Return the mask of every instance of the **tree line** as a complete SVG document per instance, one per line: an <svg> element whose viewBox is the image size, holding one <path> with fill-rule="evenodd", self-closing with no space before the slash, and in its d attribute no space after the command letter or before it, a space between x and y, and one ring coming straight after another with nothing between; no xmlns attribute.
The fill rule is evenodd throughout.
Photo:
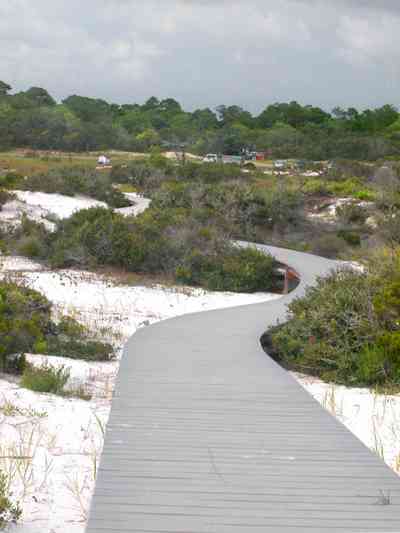
<svg viewBox="0 0 400 533"><path fill-rule="evenodd" d="M400 117L396 108L388 104L378 108L361 111L354 108L343 109L338 107L329 112L311 105L301 105L295 101L268 105L259 115L254 115L237 105L220 105L214 110L207 108L187 112L174 98L159 99L153 96L142 105L131 103L121 105L107 102L105 100L76 95L69 96L59 103L44 88L32 87L26 91L12 93L12 87L0 80L0 150L21 147L49 150L85 151L115 149L146 152L155 147L176 149L182 147L197 154L214 153L237 154L243 149L265 152L272 158L295 158L315 160L340 158L371 160L383 157L400 155Z"/></svg>

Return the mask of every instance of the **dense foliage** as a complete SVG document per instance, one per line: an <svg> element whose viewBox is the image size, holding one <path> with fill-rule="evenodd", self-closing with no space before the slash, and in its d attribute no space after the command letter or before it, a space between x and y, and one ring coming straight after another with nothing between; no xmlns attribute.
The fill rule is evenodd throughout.
<svg viewBox="0 0 400 533"><path fill-rule="evenodd" d="M0 530L4 529L12 523L16 523L19 519L22 512L20 506L16 504L11 501L11 496L8 489L8 480L6 475L2 472L0 472Z"/></svg>
<svg viewBox="0 0 400 533"><path fill-rule="evenodd" d="M82 167L65 167L56 169L51 169L45 173L37 173L18 183L18 187L30 191L40 191L48 193L58 193L72 196L79 194L88 196L104 202L113 207L118 208L130 205L128 200L124 197L122 193L113 187L109 174L100 172Z"/></svg>
<svg viewBox="0 0 400 533"><path fill-rule="evenodd" d="M345 109L335 108L330 114L317 107L291 102L268 105L258 116L254 116L240 107L219 105L214 112L208 108L190 112L184 111L179 103L171 98L160 100L153 96L142 105L129 103L124 105L110 104L104 100L72 95L58 105L45 89L37 87L15 94L10 93L12 87L0 81L0 148L21 147L75 151L103 150L113 148L145 152L155 146L175 147L184 145L193 152L203 154L208 152L232 154L239 153L242 148L265 151L273 157L296 157L314 160L340 157L354 159L371 159L400 153L400 118L394 106L385 105L377 109L360 112L353 108Z"/></svg>
<svg viewBox="0 0 400 533"><path fill-rule="evenodd" d="M206 211L194 212L180 208L163 208L153 207L136 218L127 218L104 208L94 208L80 211L58 225L58 229L54 234L47 236L47 244L43 253L54 267L86 267L113 266L120 267L128 271L169 275L178 281L216 290L250 291L271 289L275 282L273 271L274 263L272 258L255 251L241 249L232 245L221 230L211 224ZM32 224L34 231L37 225Z"/></svg>
<svg viewBox="0 0 400 533"><path fill-rule="evenodd" d="M65 388L70 377L70 371L63 366L56 368L49 365L45 365L37 367L32 365L27 365L21 379L21 386L36 392L63 395L68 394Z"/></svg>
<svg viewBox="0 0 400 533"><path fill-rule="evenodd" d="M398 196L381 195L382 187L373 181L378 168L370 164L340 161L326 173L318 177L304 178L298 174L282 177L254 169L245 174L238 165L204 164L194 162L176 163L154 152L147 158L123 161L113 166L110 172L95 172L87 167L49 163L47 171L32 172L29 177L10 181L4 194L6 202L13 188L70 194L84 194L104 200L112 207L130 203L120 190L140 192L152 200L150 208L140 216L128 219L104 209L76 215L69 221L60 222L53 218L58 228L54 236L49 234L44 227L23 216L21 225L3 235L0 244L11 252L39 259L50 260L53 266L61 267L74 266L86 268L102 266L113 266L136 272L167 275L178 280L210 287L226 287L226 283L215 283L193 272L193 259L200 253L207 263L216 261L217 249L220 260L227 251L227 240L238 239L294 247L330 257L344 256L367 244L373 232L367 223L372 209L357 204L361 200L378 200L380 215L375 217L381 227L395 239L391 206ZM350 203L338 206L335 224L308 215L315 207L322 208L334 201L337 195L348 198ZM392 172L397 184L398 163L391 162Z"/></svg>
<svg viewBox="0 0 400 533"><path fill-rule="evenodd" d="M308 288L304 297L295 300L289 305L290 319L286 324L270 329L263 341L268 352L286 367L305 373L322 377L323 379L355 386L386 385L400 387L400 250L393 255L380 256L378 261L372 262L367 272L357 272L349 270L340 271L324 279L320 279L316 287Z"/></svg>
<svg viewBox="0 0 400 533"><path fill-rule="evenodd" d="M371 231L366 222L370 214L368 208L357 205L359 201L373 200L377 194L373 180L376 169L374 165L343 161L337 161L334 167L319 177L306 178L298 174L282 177L266 173L257 169L244 174L237 165L229 165L188 163L177 166L161 157L152 157L147 160L138 160L121 167L117 165L112 169L112 179L133 187L152 199L152 206L162 209L178 208L191 211L191 217L202 214L231 237L253 241L271 243L315 252L325 256L336 257L346 254L368 241ZM337 196L348 198L351 203L339 207L335 223L327 223L322 219L308 216L316 206L320 209L330 205ZM393 162L394 169L398 164Z"/></svg>
<svg viewBox="0 0 400 533"><path fill-rule="evenodd" d="M113 355L112 346L91 340L89 333L71 318L65 316L56 324L51 317L52 304L41 294L27 287L4 281L0 281L0 367L2 371L21 372L24 368L24 357L17 357L18 354L31 353L36 353L74 357L101 360L109 360Z"/></svg>

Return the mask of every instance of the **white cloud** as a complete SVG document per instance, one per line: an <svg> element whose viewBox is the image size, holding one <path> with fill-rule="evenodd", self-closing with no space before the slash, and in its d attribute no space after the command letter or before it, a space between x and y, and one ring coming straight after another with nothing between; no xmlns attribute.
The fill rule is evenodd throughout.
<svg viewBox="0 0 400 533"><path fill-rule="evenodd" d="M8 0L0 5L0 77L20 90L34 84L44 86L60 99L74 92L119 101L142 101L153 94L163 97L172 95L188 107L234 103L256 110L273 101L295 99L328 107L335 105L378 105L386 102L397 103L397 89L400 80L398 27L400 20L400 3L389 1L338 0L333 3L322 0L284 0L278 3L272 0L84 0L35 0Z"/></svg>

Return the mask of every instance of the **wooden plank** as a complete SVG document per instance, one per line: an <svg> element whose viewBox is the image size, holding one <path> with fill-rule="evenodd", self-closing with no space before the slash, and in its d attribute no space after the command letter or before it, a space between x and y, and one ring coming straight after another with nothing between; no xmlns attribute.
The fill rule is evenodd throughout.
<svg viewBox="0 0 400 533"><path fill-rule="evenodd" d="M270 253L300 275L301 281L295 292L270 302L190 315L165 321L139 330L130 340L125 349L119 373L88 525L87 533L145 532L150 533L229 533L338 532L400 532L400 480L384 463L316 402L294 379L263 352L259 339L268 326L284 320L288 302L305 291L305 287L338 266L335 262L307 254L257 245L259 249Z"/></svg>

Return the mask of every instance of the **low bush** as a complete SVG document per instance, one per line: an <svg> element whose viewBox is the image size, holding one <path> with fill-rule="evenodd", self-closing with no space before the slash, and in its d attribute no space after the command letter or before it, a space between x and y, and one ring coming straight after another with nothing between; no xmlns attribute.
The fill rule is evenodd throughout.
<svg viewBox="0 0 400 533"><path fill-rule="evenodd" d="M130 202L126 198L118 189L114 187L111 178L107 173L89 169L82 167L62 167L64 168L50 169L47 173L41 174L34 174L22 183L21 187L26 190L33 191L40 191L48 193L57 193L72 196L78 194L85 195L107 203L111 207L117 208L130 206Z"/></svg>
<svg viewBox="0 0 400 533"><path fill-rule="evenodd" d="M156 192L152 194L153 206L160 209L173 208L207 210L221 227L227 226L238 238L253 238L258 228L264 228L270 230L275 228L280 229L301 223L303 216L301 212L303 201L303 194L297 189L282 186L265 190L259 190L250 184L238 182L231 183L205 184L201 182L183 182L177 180L165 182Z"/></svg>
<svg viewBox="0 0 400 533"><path fill-rule="evenodd" d="M34 259L39 259L45 257L47 249L44 243L40 238L33 236L27 236L21 238L15 247L18 254Z"/></svg>
<svg viewBox="0 0 400 533"><path fill-rule="evenodd" d="M361 245L361 238L360 234L354 231L350 230L339 230L337 234L339 238L343 239L349 246L356 247Z"/></svg>
<svg viewBox="0 0 400 533"><path fill-rule="evenodd" d="M270 329L264 339L268 353L288 368L308 374L318 376L326 380L353 386L400 386L400 252L393 258L380 258L380 265L371 264L368 272L361 273L348 270L342 270L324 279L320 279L315 287L308 288L304 297L294 300L289 306L289 321L285 324Z"/></svg>
<svg viewBox="0 0 400 533"><path fill-rule="evenodd" d="M191 167L189 166L181 167L179 170L182 177L187 178L189 174L192 180L199 180L206 184L215 183L223 181L240 180L246 180L247 178L246 174L243 174L239 165L235 164L211 163L203 164L191 163Z"/></svg>
<svg viewBox="0 0 400 533"><path fill-rule="evenodd" d="M4 529L11 524L17 523L21 516L22 511L18 503L13 503L11 500L11 496L9 493L8 487L7 476L2 472L0 472L0 530Z"/></svg>
<svg viewBox="0 0 400 533"><path fill-rule="evenodd" d="M50 239L50 235L43 224L34 221L30 219L24 214L21 220L21 224L3 236L7 249L11 252L29 257L33 259L46 259L49 253Z"/></svg>
<svg viewBox="0 0 400 533"><path fill-rule="evenodd" d="M7 365L7 356L18 353L30 352L37 341L44 340L45 336L51 332L51 304L44 296L31 289L2 281L0 284L0 336L1 340L0 349L0 362L2 369L6 369Z"/></svg>
<svg viewBox="0 0 400 533"><path fill-rule="evenodd" d="M324 195L340 197L347 197L365 201L373 201L377 194L370 188L359 178L349 178L342 181L332 181L321 178L316 178L307 181L302 190L308 195Z"/></svg>
<svg viewBox="0 0 400 533"><path fill-rule="evenodd" d="M15 188L15 186L23 180L23 176L19 174L12 172L8 172L0 176L0 187L4 187L6 189L10 189Z"/></svg>
<svg viewBox="0 0 400 533"><path fill-rule="evenodd" d="M243 290L247 291L264 290L273 285L273 261L258 251L246 251L240 250L231 245L225 233L212 224L212 214L208 209L163 208L154 206L136 218L125 218L118 214L105 209L97 208L81 211L59 225L59 229L53 237L52 250L50 260L55 267L114 265L133 272L161 273L173 275L177 281L188 283L218 290Z"/></svg>
<svg viewBox="0 0 400 533"><path fill-rule="evenodd" d="M176 274L178 281L189 284L202 286L210 290L218 290L243 292L266 291L271 290L274 285L274 259L253 249L240 249L230 248L222 251L214 257L203 254L198 250L194 250L186 256L182 264L177 267Z"/></svg>
<svg viewBox="0 0 400 533"><path fill-rule="evenodd" d="M154 155L148 159L142 159L131 161L125 165L119 165L114 167L111 172L111 178L114 182L127 184L131 184L146 194L150 194L158 190L163 183L172 180L188 183L216 184L237 181L241 181L245 182L249 180L248 174L243 173L240 166L236 164L211 163L203 164L196 162L188 161L183 165L177 165L164 157L158 155Z"/></svg>
<svg viewBox="0 0 400 533"><path fill-rule="evenodd" d="M58 356L90 361L110 361L114 356L114 350L111 345L98 341L86 339L76 339L60 335L49 337L46 345L45 350L37 349L39 353Z"/></svg>
<svg viewBox="0 0 400 533"><path fill-rule="evenodd" d="M24 359L17 355L30 352L64 356L93 360L108 360L113 357L113 350L110 345L94 341L90 337L86 329L70 318L63 318L59 325L55 324L51 317L52 304L43 295L29 288L11 282L0 281L0 367L2 371L13 372L21 372L24 368Z"/></svg>
<svg viewBox="0 0 400 533"><path fill-rule="evenodd" d="M2 209L3 205L12 200L13 199L13 195L9 192L7 190L1 189L0 190L0 210Z"/></svg>
<svg viewBox="0 0 400 533"><path fill-rule="evenodd" d="M65 395L65 387L70 377L70 370L64 366L57 368L45 364L39 367L31 365L27 365L22 376L21 382L21 386L36 392L45 393L50 393L60 395Z"/></svg>
<svg viewBox="0 0 400 533"><path fill-rule="evenodd" d="M363 207L355 203L347 203L337 207L336 210L336 214L340 221L346 224L364 224L368 216L367 210Z"/></svg>
<svg viewBox="0 0 400 533"><path fill-rule="evenodd" d="M42 354L57 356L90 361L111 361L114 357L114 349L111 344L93 340L87 328L80 324L70 317L64 316L58 323L52 325L52 333L46 336L45 341L38 341L34 347L34 352Z"/></svg>
<svg viewBox="0 0 400 533"><path fill-rule="evenodd" d="M332 234L328 234L314 238L310 244L309 251L317 255L328 258L337 258L344 254L347 249L347 244L345 240L339 236L331 233Z"/></svg>

